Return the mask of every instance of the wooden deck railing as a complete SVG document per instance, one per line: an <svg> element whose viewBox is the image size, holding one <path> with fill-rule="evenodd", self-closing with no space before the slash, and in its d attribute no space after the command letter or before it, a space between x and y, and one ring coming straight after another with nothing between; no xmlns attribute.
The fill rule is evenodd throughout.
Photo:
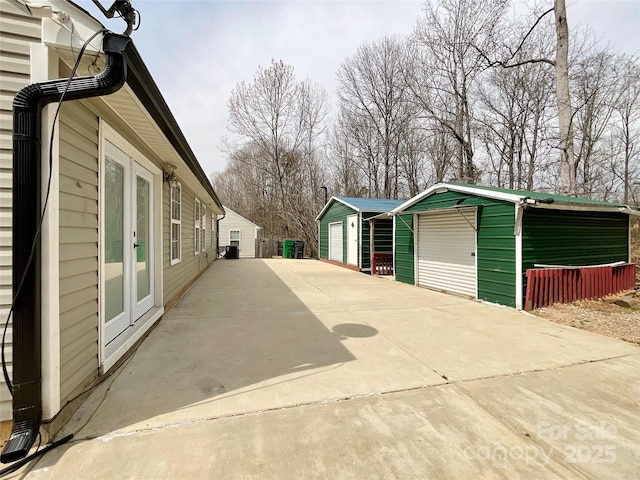
<svg viewBox="0 0 640 480"><path fill-rule="evenodd" d="M392 253L382 252L374 252L372 256L371 269L372 275L393 275L393 257Z"/></svg>
<svg viewBox="0 0 640 480"><path fill-rule="evenodd" d="M554 268L530 269L526 270L527 284L525 306L525 310L531 310L557 303L568 303L578 300L596 298L635 288L635 264L624 264L617 266L587 267L581 268Z"/></svg>

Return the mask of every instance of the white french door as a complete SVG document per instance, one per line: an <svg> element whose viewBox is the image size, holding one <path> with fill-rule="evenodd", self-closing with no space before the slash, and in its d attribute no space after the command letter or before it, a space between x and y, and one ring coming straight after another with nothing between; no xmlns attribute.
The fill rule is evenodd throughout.
<svg viewBox="0 0 640 480"><path fill-rule="evenodd" d="M104 221L103 241L104 245L104 296L105 344L109 343L131 326L154 305L154 275L153 254L154 250L153 221L153 175L146 169L113 144L107 141L105 147L104 199L105 203L103 207Z"/></svg>

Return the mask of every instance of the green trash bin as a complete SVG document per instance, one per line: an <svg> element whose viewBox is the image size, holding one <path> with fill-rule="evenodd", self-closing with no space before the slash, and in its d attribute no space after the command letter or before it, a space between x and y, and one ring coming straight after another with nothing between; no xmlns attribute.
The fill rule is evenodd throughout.
<svg viewBox="0 0 640 480"><path fill-rule="evenodd" d="M295 241L291 240L287 240L283 241L283 258L291 259L294 258L294 249Z"/></svg>

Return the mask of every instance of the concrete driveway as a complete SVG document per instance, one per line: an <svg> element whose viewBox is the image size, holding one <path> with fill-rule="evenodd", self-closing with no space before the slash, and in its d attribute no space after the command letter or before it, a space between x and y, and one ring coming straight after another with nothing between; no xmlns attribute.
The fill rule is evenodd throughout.
<svg viewBox="0 0 640 480"><path fill-rule="evenodd" d="M636 346L560 325L527 314L372 277L312 260L223 260L215 263L157 326L129 361L94 391L63 432L76 434L72 442L51 452L16 477L81 479L276 478L640 478L640 386L638 380L640 350Z"/></svg>

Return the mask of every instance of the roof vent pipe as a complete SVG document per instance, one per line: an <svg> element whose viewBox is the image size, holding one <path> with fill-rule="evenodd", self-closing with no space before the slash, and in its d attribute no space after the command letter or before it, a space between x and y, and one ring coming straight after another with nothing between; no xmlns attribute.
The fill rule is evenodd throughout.
<svg viewBox="0 0 640 480"><path fill-rule="evenodd" d="M103 40L103 50L106 55L106 67L99 75L49 81L25 86L16 96L13 103L13 220L12 224L13 242L13 382L13 428L9 439L0 456L0 462L8 463L25 457L37 438L42 418L41 367L40 252L41 248L39 234L41 215L41 148L40 137L42 108L49 103L107 95L120 89L126 80L126 62L122 54L131 38L107 32ZM31 251L35 241L33 257Z"/></svg>

